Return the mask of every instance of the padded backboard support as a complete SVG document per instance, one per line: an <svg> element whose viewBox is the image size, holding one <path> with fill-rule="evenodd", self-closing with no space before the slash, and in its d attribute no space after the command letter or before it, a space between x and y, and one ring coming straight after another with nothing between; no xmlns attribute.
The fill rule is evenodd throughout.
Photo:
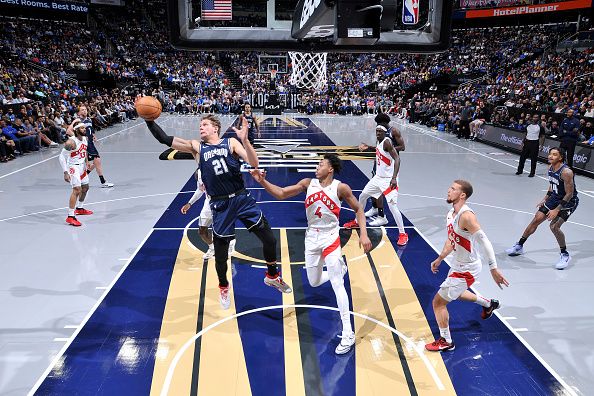
<svg viewBox="0 0 594 396"><path fill-rule="evenodd" d="M297 5L293 18L293 26L299 25L299 29L292 29L289 23L272 27L203 27L196 25L193 18L192 2L185 0L167 0L170 36L171 43L174 47L187 50L254 51L346 52L362 53L366 52L427 53L445 51L450 45L452 1L446 0L393 0L381 1L378 8L364 9L368 7L378 6L377 1L317 0L301 0ZM306 6L308 17L302 25L301 20ZM381 20L377 20L377 11L381 11Z"/></svg>

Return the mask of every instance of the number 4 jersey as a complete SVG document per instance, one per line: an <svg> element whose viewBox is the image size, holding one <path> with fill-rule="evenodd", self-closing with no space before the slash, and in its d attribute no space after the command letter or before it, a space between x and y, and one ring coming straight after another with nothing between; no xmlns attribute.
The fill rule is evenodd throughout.
<svg viewBox="0 0 594 396"><path fill-rule="evenodd" d="M240 161L231 153L230 144L230 138L224 138L217 144L210 144L202 142L200 148L199 168L201 175L207 194L211 197L229 195L244 189L244 182L240 171L241 165Z"/></svg>
<svg viewBox="0 0 594 396"><path fill-rule="evenodd" d="M307 196L305 202L306 212L308 224L308 229L316 229L320 231L331 232L339 230L339 216L341 205L338 195L338 186L341 182L335 179L328 187L322 187L318 179L312 179L307 190Z"/></svg>

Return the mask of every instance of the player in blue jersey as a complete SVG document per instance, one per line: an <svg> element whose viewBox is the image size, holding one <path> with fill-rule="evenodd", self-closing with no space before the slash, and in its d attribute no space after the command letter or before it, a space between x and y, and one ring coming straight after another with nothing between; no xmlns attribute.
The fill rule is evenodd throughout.
<svg viewBox="0 0 594 396"><path fill-rule="evenodd" d="M574 178L574 174L570 167L565 164L566 154L564 149L555 147L549 150L548 160L550 165L548 172L549 181L550 185L546 195L537 207L539 208L533 219L527 227L519 241L512 247L506 250L509 256L517 256L524 253L523 246L529 236L533 234L541 223L548 219L550 222L550 228L556 238L560 248L560 258L556 265L557 269L561 270L567 267L571 259L571 255L567 252L564 233L561 231L561 227L568 219L578 206L579 200Z"/></svg>
<svg viewBox="0 0 594 396"><path fill-rule="evenodd" d="M258 121L252 112L251 105L249 104L245 104L243 116L248 122L248 139L253 146L256 135L259 139L261 137L261 133L259 127Z"/></svg>
<svg viewBox="0 0 594 396"><path fill-rule="evenodd" d="M245 188L243 178L240 171L240 158L256 169L258 165L258 157L248 138L248 123L244 116L240 117L241 128L233 128L239 140L232 138L221 138L221 123L215 115L206 115L200 121L200 140L188 140L168 135L153 121L146 121L149 130L159 142L182 152L192 153L197 162L206 191L210 198L210 203L213 219L213 239L215 254L215 266L219 282L221 306L225 309L230 307L229 286L227 275L227 264L229 243L235 236L235 222L238 218L244 225L262 241L264 258L267 265L267 272L263 282L267 285L273 287L284 293L289 293L293 291L282 279L276 263L276 240L266 219L253 198Z"/></svg>

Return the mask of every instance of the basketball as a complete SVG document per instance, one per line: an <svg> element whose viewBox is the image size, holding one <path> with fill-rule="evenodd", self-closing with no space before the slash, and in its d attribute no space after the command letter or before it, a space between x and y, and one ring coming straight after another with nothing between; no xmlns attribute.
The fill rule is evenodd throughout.
<svg viewBox="0 0 594 396"><path fill-rule="evenodd" d="M137 112L139 116L145 120L149 121L153 121L159 117L161 113L162 109L161 103L155 98L151 96L145 96L140 98L136 101L135 106Z"/></svg>

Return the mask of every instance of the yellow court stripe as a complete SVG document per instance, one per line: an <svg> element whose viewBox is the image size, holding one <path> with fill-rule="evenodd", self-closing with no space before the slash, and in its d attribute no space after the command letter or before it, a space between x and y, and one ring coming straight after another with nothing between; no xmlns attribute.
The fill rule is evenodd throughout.
<svg viewBox="0 0 594 396"><path fill-rule="evenodd" d="M156 356L150 395L159 395L172 360L178 351L186 341L196 334L200 297L200 288L204 267L202 256L203 252L192 250L187 236L183 236L170 283ZM224 323L204 335L201 340L201 351L199 364L198 395L220 394L221 384L225 384L225 390L232 394L249 396L251 393L242 345L236 319ZM235 314L233 296L231 307L227 312L220 308L218 282L214 267L214 260L210 261L207 271L202 329L228 316ZM169 391L169 395L189 395L191 390L192 372L194 365L194 344L184 354L176 367ZM229 363L221 370L221 362Z"/></svg>
<svg viewBox="0 0 594 396"><path fill-rule="evenodd" d="M283 310L284 351L285 368L286 396L301 396L305 395L305 391L301 353L296 312L294 308ZM280 231L281 261L281 270L284 281L293 287L287 232L283 227ZM293 293L283 293L283 305L295 305L295 299Z"/></svg>
<svg viewBox="0 0 594 396"><path fill-rule="evenodd" d="M410 393L392 335L390 331L362 318L355 317L356 351L356 394L361 396L386 394L399 395L405 395ZM363 252L358 245L358 234L354 232L342 251L347 259L353 306L353 311L363 314L387 324L388 323L379 293L368 260L360 260L350 263L349 258L360 256Z"/></svg>
<svg viewBox="0 0 594 396"><path fill-rule="evenodd" d="M251 396L250 384L237 319L225 322L203 336L201 345L200 368L198 383L198 395L240 395ZM222 319L236 314L233 288L231 283L231 306L229 310L222 310L219 300L219 288L213 260L211 260L212 266L209 270L207 279L204 306L204 314L203 329ZM231 282L231 265L228 266L228 277Z"/></svg>
<svg viewBox="0 0 594 396"><path fill-rule="evenodd" d="M184 235L181 242L172 276L162 321L162 325L155 359L151 389L151 395L160 395L164 380L172 360L181 346L196 332L199 297L199 287L203 269L202 252L197 252L190 248L188 238ZM191 383L191 376L193 364L194 348L192 346L182 358L177 366L170 389L170 395L184 395L189 394Z"/></svg>
<svg viewBox="0 0 594 396"><path fill-rule="evenodd" d="M396 328L405 335L424 348L424 344L433 340L433 335L416 294L404 268L391 242L384 231L382 239L385 243L372 251L371 255L378 273ZM417 391L419 395L428 394L437 394L452 395L456 393L440 353L424 352L434 368L445 387L445 391L438 391L434 382L424 363L413 349L407 347L403 340L402 344ZM416 263L420 265L425 265L429 272L429 263Z"/></svg>

